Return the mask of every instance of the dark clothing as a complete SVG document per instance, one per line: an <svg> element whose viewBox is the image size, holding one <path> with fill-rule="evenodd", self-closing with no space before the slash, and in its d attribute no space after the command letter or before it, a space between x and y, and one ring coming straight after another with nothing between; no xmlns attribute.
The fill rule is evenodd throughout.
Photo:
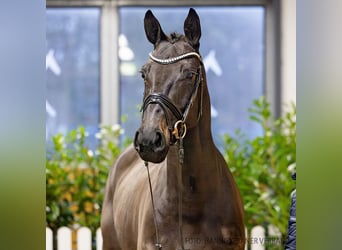
<svg viewBox="0 0 342 250"><path fill-rule="evenodd" d="M285 250L296 250L296 190L293 191L291 199L292 199L290 211L290 215L288 227L288 236L287 241L285 246ZM296 173L291 177L295 180L296 180Z"/></svg>

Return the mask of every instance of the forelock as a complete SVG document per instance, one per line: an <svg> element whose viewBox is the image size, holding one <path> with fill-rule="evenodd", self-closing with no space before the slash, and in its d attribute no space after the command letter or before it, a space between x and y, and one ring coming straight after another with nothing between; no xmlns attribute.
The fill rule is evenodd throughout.
<svg viewBox="0 0 342 250"><path fill-rule="evenodd" d="M184 35L174 32L170 34L169 38L169 42L173 44L174 43L180 40L183 36Z"/></svg>

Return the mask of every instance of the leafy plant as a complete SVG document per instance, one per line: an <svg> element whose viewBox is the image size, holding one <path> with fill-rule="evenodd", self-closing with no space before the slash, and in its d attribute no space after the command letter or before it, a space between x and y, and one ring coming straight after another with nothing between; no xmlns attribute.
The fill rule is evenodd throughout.
<svg viewBox="0 0 342 250"><path fill-rule="evenodd" d="M276 119L272 116L269 103L263 97L253 102L254 106L248 110L251 112L250 119L260 124L262 131L262 135L252 139L247 139L241 130L237 130L234 136L226 134L224 137L225 143L224 154L242 195L244 203L246 225L249 230L256 225L261 225L266 226L271 224L279 228L284 240L286 238L290 204L290 195L296 185L292 180L291 175L296 165L296 109L293 104L291 111L286 113L281 117Z"/></svg>
<svg viewBox="0 0 342 250"><path fill-rule="evenodd" d="M100 215L103 197L103 192L108 174L109 169L120 152L119 138L122 132L121 126L101 126L100 132L96 134L98 140L98 144L95 151L91 150L86 144L87 131L82 127L70 131L67 135L58 134L52 138L52 144L48 151L46 162L46 222L49 227L55 231L62 226L76 227L81 226L88 226L94 233L100 224Z"/></svg>

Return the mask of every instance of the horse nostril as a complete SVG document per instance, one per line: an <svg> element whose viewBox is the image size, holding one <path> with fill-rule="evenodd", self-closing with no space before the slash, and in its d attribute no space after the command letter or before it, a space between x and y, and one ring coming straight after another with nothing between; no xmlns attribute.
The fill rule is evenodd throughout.
<svg viewBox="0 0 342 250"><path fill-rule="evenodd" d="M148 128L141 128L135 133L134 140L134 147L137 152L142 160L155 163L159 163L164 160L167 154L168 150L168 145L166 142L166 138L164 134L160 129Z"/></svg>
<svg viewBox="0 0 342 250"><path fill-rule="evenodd" d="M137 152L140 152L140 147L139 138L138 140L140 132L138 129L135 134L134 141L133 140L134 146Z"/></svg>
<svg viewBox="0 0 342 250"><path fill-rule="evenodd" d="M154 144L156 148L159 148L163 146L162 144L163 140L163 134L159 131L157 131L156 134L155 140Z"/></svg>
<svg viewBox="0 0 342 250"><path fill-rule="evenodd" d="M134 146L137 152L141 153L154 152L159 152L164 150L165 148L165 139L163 134L162 131L158 130L143 130L139 129L135 134L134 141Z"/></svg>

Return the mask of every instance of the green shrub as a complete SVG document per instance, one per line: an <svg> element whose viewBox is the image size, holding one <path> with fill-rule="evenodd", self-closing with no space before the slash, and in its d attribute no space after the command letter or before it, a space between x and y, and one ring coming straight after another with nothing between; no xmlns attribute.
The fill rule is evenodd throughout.
<svg viewBox="0 0 342 250"><path fill-rule="evenodd" d="M286 113L280 118L276 119L272 116L269 103L268 104L263 97L254 101L254 106L248 110L251 112L250 119L260 124L262 131L262 135L250 140L246 138L243 131L237 130L234 136L226 134L224 137L225 142L224 155L240 190L244 203L246 225L248 229L256 225L261 225L265 226L272 224L278 227L284 239L286 238L290 204L290 195L295 187L295 182L291 179L291 174L294 170L296 162L296 109L293 104L291 111Z"/></svg>
<svg viewBox="0 0 342 250"><path fill-rule="evenodd" d="M83 127L80 127L67 133L66 135L58 134L52 138L52 145L47 149L48 153L46 160L46 222L49 227L54 230L62 226L67 226L71 227L84 226L91 228L93 232L100 226L100 215L103 197L103 193L109 170L121 150L119 144L119 138L122 131L119 126L102 126L99 133L96 135L98 139L98 145L94 151L89 148L86 144L87 133Z"/></svg>

